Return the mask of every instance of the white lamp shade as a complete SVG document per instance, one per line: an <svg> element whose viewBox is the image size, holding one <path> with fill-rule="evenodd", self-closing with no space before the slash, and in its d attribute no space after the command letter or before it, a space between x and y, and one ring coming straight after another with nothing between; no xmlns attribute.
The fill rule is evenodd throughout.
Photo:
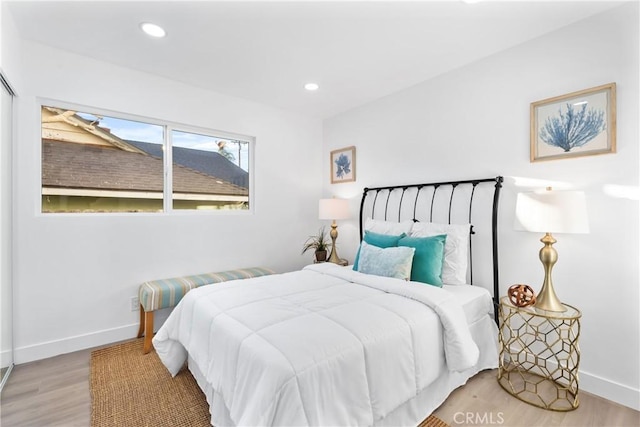
<svg viewBox="0 0 640 427"><path fill-rule="evenodd" d="M330 198L332 199L320 199L319 204L319 219L324 220L337 220L348 219L350 216L348 200L346 199Z"/></svg>
<svg viewBox="0 0 640 427"><path fill-rule="evenodd" d="M536 232L553 233L588 233L589 229L585 196L583 192L575 191L550 191L521 193L517 194L516 211L514 229Z"/></svg>

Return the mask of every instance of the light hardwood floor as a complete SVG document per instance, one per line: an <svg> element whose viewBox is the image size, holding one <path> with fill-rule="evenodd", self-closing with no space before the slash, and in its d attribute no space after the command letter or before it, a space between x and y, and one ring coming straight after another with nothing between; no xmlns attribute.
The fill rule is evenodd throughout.
<svg viewBox="0 0 640 427"><path fill-rule="evenodd" d="M90 350L84 350L52 358L16 366L1 395L0 413L0 426L5 427L30 427L71 426L88 427L90 422L89 368ZM589 427L640 426L640 412L633 410L585 392L580 393L580 406L577 410L569 412L546 411L524 403L507 394L497 383L495 370L482 372L473 378L464 386L455 391L434 414L452 426L562 426Z"/></svg>

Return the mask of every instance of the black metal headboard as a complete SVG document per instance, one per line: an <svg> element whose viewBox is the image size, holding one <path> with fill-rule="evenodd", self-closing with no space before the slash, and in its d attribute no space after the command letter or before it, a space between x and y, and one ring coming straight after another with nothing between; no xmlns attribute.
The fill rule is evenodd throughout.
<svg viewBox="0 0 640 427"><path fill-rule="evenodd" d="M381 187L364 189L360 207L359 223L361 241L364 233L364 218L383 219L389 221L400 221L410 219L416 222L423 221L445 223L467 223L472 225L469 241L469 283L474 284L474 270L484 271L487 277L492 275L493 285L494 316L497 323L499 297L498 254L498 203L503 180L502 175L492 178ZM477 255L491 254L487 262L474 264L474 249L477 240L483 240L484 246L491 246ZM482 268L485 265L492 265L489 272ZM493 182L493 187L484 184Z"/></svg>

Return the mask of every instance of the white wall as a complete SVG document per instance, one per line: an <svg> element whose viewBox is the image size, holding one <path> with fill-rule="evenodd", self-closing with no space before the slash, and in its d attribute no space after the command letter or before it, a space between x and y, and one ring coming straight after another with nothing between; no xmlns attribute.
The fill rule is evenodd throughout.
<svg viewBox="0 0 640 427"><path fill-rule="evenodd" d="M542 265L538 259L539 235L512 230L516 192L528 189L515 187L514 176L564 182L587 193L591 232L587 235L557 235L559 259L554 270L555 288L562 300L582 310L580 388L639 409L639 252L638 201L613 197L605 193L604 185L629 186L638 193L639 165L639 70L638 3L633 3L578 23L325 121L324 130L324 194L348 197L360 194L363 187L504 175L507 179L500 206L500 273L502 294L513 283L531 283L537 291L543 278ZM529 106L531 102L603 84L616 81L618 90L617 133L618 153L614 154L534 163L529 162ZM357 183L329 185L329 151L349 145L357 146ZM357 246L357 222L341 226L341 256L352 259Z"/></svg>
<svg viewBox="0 0 640 427"><path fill-rule="evenodd" d="M11 15L7 8L7 2L0 0L0 68L11 85L13 90L18 92L21 86L21 75L20 71L21 59L20 51L21 49L20 40Z"/></svg>
<svg viewBox="0 0 640 427"><path fill-rule="evenodd" d="M306 235L317 229L317 201L321 194L321 174L322 126L320 121L105 63L23 40L21 52L23 92L17 100L20 134L15 151L17 166L15 172L16 213L15 220L15 330L16 364L103 343L134 337L137 331L138 312L130 312L130 297L137 295L138 284L146 280L253 266L268 266L280 271L295 270L310 261L299 253ZM151 214L43 215L39 213L40 175L40 129L37 97L41 97L255 137L254 214Z"/></svg>
<svg viewBox="0 0 640 427"><path fill-rule="evenodd" d="M0 234L0 286L1 290L0 305L0 367L4 368L13 363L12 342L13 337L12 310L12 243L12 213L13 209L12 196L12 139L15 132L12 115L13 108L6 92L2 87L2 121L0 125L2 136L0 140ZM0 71L11 87L15 91L20 80L17 70L20 62L18 37L12 21L5 9L5 2L0 1L0 63Z"/></svg>

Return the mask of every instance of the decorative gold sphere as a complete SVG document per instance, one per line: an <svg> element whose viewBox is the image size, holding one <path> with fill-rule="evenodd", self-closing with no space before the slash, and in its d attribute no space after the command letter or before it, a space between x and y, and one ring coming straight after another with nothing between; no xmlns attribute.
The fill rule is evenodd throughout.
<svg viewBox="0 0 640 427"><path fill-rule="evenodd" d="M535 294L532 288L525 284L516 284L509 287L508 292L508 296L511 303L518 307L523 307L535 304L536 299Z"/></svg>

